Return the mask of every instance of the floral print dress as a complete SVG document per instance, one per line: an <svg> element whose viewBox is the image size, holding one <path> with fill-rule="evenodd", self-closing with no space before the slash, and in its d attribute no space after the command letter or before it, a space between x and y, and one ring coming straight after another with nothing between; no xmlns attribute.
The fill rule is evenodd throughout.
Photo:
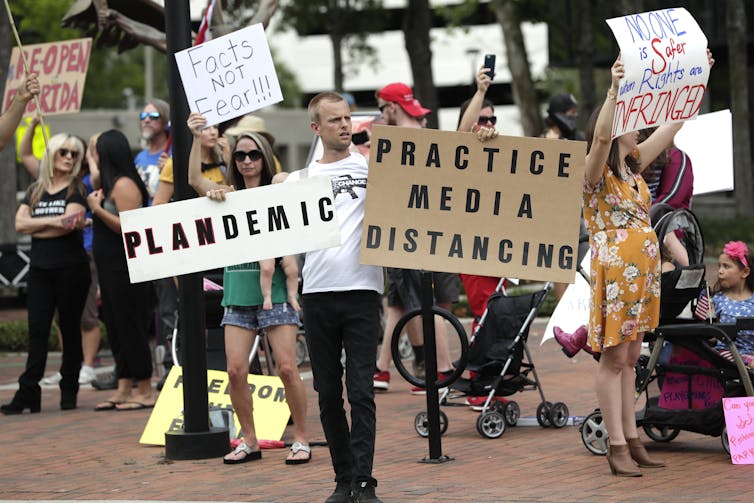
<svg viewBox="0 0 754 503"><path fill-rule="evenodd" d="M591 285L589 343L593 350L601 351L605 348L636 340L637 335L657 327L659 320L660 294L660 255L657 237L650 224L649 211L651 196L646 184L640 175L631 175L626 179L619 178L605 165L602 178L595 187L584 181L584 217L590 236L591 262ZM632 176L635 181L635 189L629 182Z"/></svg>

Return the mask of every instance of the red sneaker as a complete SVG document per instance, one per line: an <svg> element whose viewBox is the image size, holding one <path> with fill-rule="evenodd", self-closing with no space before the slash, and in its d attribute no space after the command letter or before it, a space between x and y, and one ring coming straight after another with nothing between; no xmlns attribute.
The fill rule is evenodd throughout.
<svg viewBox="0 0 754 503"><path fill-rule="evenodd" d="M466 404L469 405L472 410L477 411L482 411L485 403L487 399L487 395L482 396L469 396L466 400ZM499 402L504 405L508 401L501 397L494 396L490 404L491 407L495 401Z"/></svg>
<svg viewBox="0 0 754 503"><path fill-rule="evenodd" d="M389 371L381 371L377 370L374 374L373 379L373 385L374 389L387 391L389 388L390 379L390 375Z"/></svg>
<svg viewBox="0 0 754 503"><path fill-rule="evenodd" d="M412 387L410 391L412 395L426 395L426 389L422 387L414 386L416 387ZM443 380L449 375L448 373L438 372L438 380ZM445 388L444 387L442 388L438 388L438 392L442 392Z"/></svg>

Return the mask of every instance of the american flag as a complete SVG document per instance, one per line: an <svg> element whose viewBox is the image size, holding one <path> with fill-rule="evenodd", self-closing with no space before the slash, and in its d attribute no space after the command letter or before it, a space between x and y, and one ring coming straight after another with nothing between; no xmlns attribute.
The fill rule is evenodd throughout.
<svg viewBox="0 0 754 503"><path fill-rule="evenodd" d="M211 39L210 27L212 16L213 11L215 6L216 0L209 0L207 8L200 24L200 27L195 40L194 45L198 45L210 39Z"/></svg>
<svg viewBox="0 0 754 503"><path fill-rule="evenodd" d="M706 285L705 288L701 293L697 301L696 307L694 311L694 318L701 321L709 319L710 323L712 319L712 313L710 312L709 289Z"/></svg>

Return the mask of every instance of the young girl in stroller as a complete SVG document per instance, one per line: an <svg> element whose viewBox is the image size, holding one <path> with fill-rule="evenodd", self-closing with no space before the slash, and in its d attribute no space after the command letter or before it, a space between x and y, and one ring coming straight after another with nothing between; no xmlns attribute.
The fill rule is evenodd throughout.
<svg viewBox="0 0 754 503"><path fill-rule="evenodd" d="M738 317L754 317L754 279L751 274L751 265L754 257L745 243L738 241L731 241L725 245L719 259L718 279L713 289L714 294L710 308L719 322L724 323L734 323ZM735 344L744 361L749 368L754 368L754 331L742 331L736 337ZM732 360L730 353L723 342L718 342L715 348L725 357Z"/></svg>

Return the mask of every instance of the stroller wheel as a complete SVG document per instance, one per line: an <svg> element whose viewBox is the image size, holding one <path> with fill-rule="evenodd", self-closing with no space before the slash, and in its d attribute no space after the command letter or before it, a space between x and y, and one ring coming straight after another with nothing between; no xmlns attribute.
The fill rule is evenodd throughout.
<svg viewBox="0 0 754 503"><path fill-rule="evenodd" d="M567 423L569 418L569 412L568 408L565 403L561 402L556 402L552 407L550 411L550 417L552 425L556 428L560 428L564 427Z"/></svg>
<svg viewBox="0 0 754 503"><path fill-rule="evenodd" d="M548 401L544 401L539 404L537 408L536 415L537 421L540 426L544 427L548 427L552 425L551 419L552 403Z"/></svg>
<svg viewBox="0 0 754 503"><path fill-rule="evenodd" d="M477 431L483 436L490 439L497 438L503 435L506 427L506 421L502 413L496 410L490 410L479 415L477 422Z"/></svg>
<svg viewBox="0 0 754 503"><path fill-rule="evenodd" d="M666 426L660 426L649 424L642 424L643 428L648 437L657 442L669 442L676 438L680 432L679 429Z"/></svg>
<svg viewBox="0 0 754 503"><path fill-rule="evenodd" d="M608 436L606 428L604 424L602 415L600 410L596 410L585 418L579 428L581 435L582 441L587 449L593 454L598 455L606 455L608 449L607 444Z"/></svg>
<svg viewBox="0 0 754 503"><path fill-rule="evenodd" d="M723 425L721 436L722 445L725 451L729 456L730 454L730 450L729 439L727 433L727 426Z"/></svg>
<svg viewBox="0 0 754 503"><path fill-rule="evenodd" d="M504 405L502 412L504 416L506 422L508 426L516 426L517 422L520 417L520 408L516 401L509 401Z"/></svg>
<svg viewBox="0 0 754 503"><path fill-rule="evenodd" d="M420 437L427 438L429 435L429 430L428 415L426 411L422 411L415 416L414 424L415 430ZM439 411L439 417L440 435L444 434L448 428L448 417L443 411Z"/></svg>

